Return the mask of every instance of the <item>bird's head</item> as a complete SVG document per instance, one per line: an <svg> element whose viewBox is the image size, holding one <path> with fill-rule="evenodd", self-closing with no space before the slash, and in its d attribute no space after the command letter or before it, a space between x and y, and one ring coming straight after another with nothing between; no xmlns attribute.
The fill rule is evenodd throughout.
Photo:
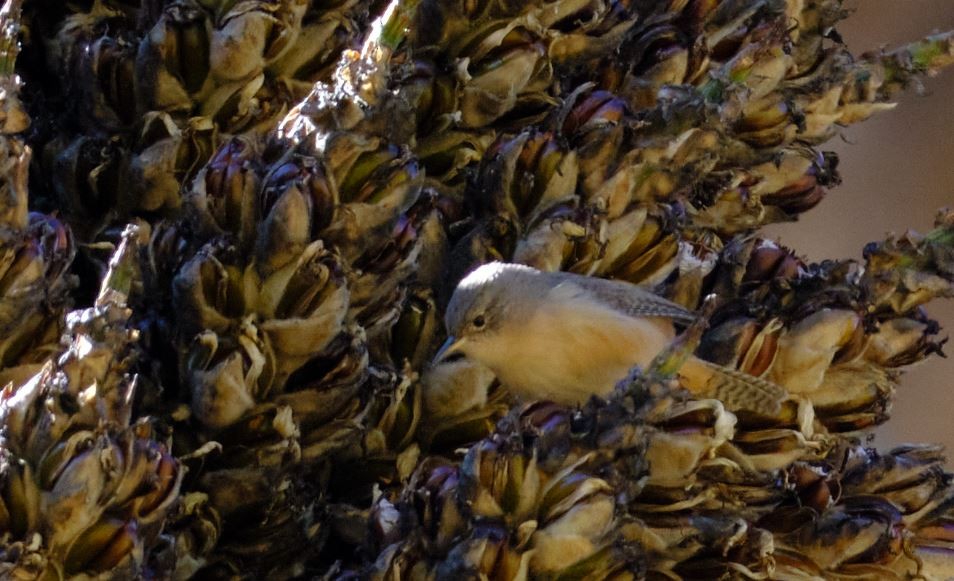
<svg viewBox="0 0 954 581"><path fill-rule="evenodd" d="M445 314L445 322L448 338L435 357L436 363L455 354L468 355L481 362L485 362L487 351L498 349L508 330L519 324L532 314L535 280L540 273L534 269L521 265L498 262L493 262L481 266L468 274L458 285L452 296Z"/></svg>

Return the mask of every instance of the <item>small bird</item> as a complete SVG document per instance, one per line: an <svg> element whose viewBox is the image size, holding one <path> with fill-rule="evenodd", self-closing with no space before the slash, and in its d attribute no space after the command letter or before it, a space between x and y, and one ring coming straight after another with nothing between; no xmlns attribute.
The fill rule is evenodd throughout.
<svg viewBox="0 0 954 581"><path fill-rule="evenodd" d="M591 395L608 395L636 364L645 369L676 337L675 323L690 324L699 318L689 310L630 283L561 272L545 272L519 264L492 262L475 269L459 283L446 309L445 324L449 337L435 357L437 363L457 353L488 367L513 394L522 399L546 399L568 405L584 403ZM744 409L766 414L776 414L787 395L784 389L772 383L692 356L679 369L680 384L699 396L721 399L730 409Z"/></svg>

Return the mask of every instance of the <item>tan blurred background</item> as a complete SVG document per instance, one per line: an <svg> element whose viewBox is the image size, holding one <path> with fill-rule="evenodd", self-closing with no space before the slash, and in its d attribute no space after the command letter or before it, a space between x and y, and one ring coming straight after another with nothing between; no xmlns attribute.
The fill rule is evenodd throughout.
<svg viewBox="0 0 954 581"><path fill-rule="evenodd" d="M930 228L937 208L954 205L954 69L926 81L920 96L914 86L898 99L896 108L849 129L822 148L838 152L843 184L829 192L828 197L798 223L773 226L768 233L812 260L843 257L859 257L864 244L889 232L901 233L908 228L923 232ZM904 442L925 441L944 443L954 457L954 299L929 306L929 311L952 337L949 359L934 357L909 370L903 379L891 419L879 432L874 442L881 448ZM881 47L892 48L933 32L954 29L954 0L849 0L845 4L856 12L837 28L854 54Z"/></svg>

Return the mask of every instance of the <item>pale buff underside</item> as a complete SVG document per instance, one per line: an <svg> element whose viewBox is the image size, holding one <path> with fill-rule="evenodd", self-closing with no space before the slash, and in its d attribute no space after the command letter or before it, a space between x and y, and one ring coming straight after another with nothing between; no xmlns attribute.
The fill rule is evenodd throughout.
<svg viewBox="0 0 954 581"><path fill-rule="evenodd" d="M659 352L672 342L676 333L670 320L662 318L635 318L626 316L596 301L583 299L579 294L563 296L559 293L550 293L543 305L538 307L530 320L507 330L494 340L473 347L480 360L494 371L511 392L524 399L547 399L561 403L572 404L585 402L592 394L605 395L637 364L645 368Z"/></svg>

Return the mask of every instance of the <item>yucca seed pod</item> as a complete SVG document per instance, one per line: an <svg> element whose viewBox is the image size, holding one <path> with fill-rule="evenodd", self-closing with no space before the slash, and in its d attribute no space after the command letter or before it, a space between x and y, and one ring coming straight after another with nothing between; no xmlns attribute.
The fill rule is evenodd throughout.
<svg viewBox="0 0 954 581"><path fill-rule="evenodd" d="M611 92L600 90L583 85L566 99L565 108L561 113L562 121L561 133L571 140L579 156L580 184L585 198L591 199L615 173L619 162L618 155L631 119L629 111L623 100ZM609 201L617 199L608 188L600 196L607 201L606 208L615 215L622 211Z"/></svg>
<svg viewBox="0 0 954 581"><path fill-rule="evenodd" d="M215 125L207 118L193 118L181 129L167 113L157 113L145 119L140 142L144 149L134 154L130 160L128 181L132 188L132 207L138 210L155 211L176 209L182 204L179 182L190 183L202 166L211 156L218 144L218 138Z"/></svg>
<svg viewBox="0 0 954 581"><path fill-rule="evenodd" d="M943 458L937 446L909 446L897 448L883 455L871 450L864 450L850 458L852 469L846 472L841 481L847 494L875 494L887 498L901 513L905 526L915 530L923 526L922 520L927 518L949 502L951 496L950 477L942 467ZM883 480L878 480L877 475L884 475Z"/></svg>
<svg viewBox="0 0 954 581"><path fill-rule="evenodd" d="M280 378L292 373L315 354L321 352L341 332L352 291L346 283L338 263L338 257L324 248L319 241L308 246L296 262L261 281L261 292L251 306L262 320L260 327L276 357L276 371Z"/></svg>
<svg viewBox="0 0 954 581"><path fill-rule="evenodd" d="M405 300L399 318L392 328L389 343L390 358L396 367L409 364L413 370L423 368L427 360L433 353L440 326L437 308L430 289L415 289Z"/></svg>
<svg viewBox="0 0 954 581"><path fill-rule="evenodd" d="M478 196L486 199L487 211L501 214L532 227L541 214L556 205L569 201L574 197L578 170L574 153L563 151L553 134L525 132L515 138L499 141L488 150L489 163L481 169Z"/></svg>
<svg viewBox="0 0 954 581"><path fill-rule="evenodd" d="M76 75L76 85L79 89L80 97L90 108L82 112L86 124L96 131L119 131L130 127L136 120L137 106L135 88L135 43L129 39L104 36L89 43L78 62L63 63Z"/></svg>
<svg viewBox="0 0 954 581"><path fill-rule="evenodd" d="M446 473L438 464L420 484L422 488L417 505L427 516L426 529L438 534L426 546L447 556L438 560L421 562L414 567L429 569L439 578L455 575L482 574L494 578L510 578L522 574L577 571L605 579L613 572L626 571L631 565L626 550L613 544L614 504L606 482L576 471L574 465L554 474L542 473L534 461L519 454L512 456L488 442L471 450L458 474ZM394 561L380 564L370 575L382 576L396 574ZM457 508L466 498L472 508L462 515ZM401 542L386 552L401 551ZM464 527L455 533L446 528ZM492 518L483 525L481 516Z"/></svg>
<svg viewBox="0 0 954 581"><path fill-rule="evenodd" d="M289 42L284 54L271 62L267 70L280 78L294 79L296 101L306 96L308 91L315 82L326 82L330 80L337 60L341 54L359 34L362 25L366 25L366 16L363 12L366 3L356 0L346 0L336 3L325 3L307 6L301 21L300 32Z"/></svg>
<svg viewBox="0 0 954 581"><path fill-rule="evenodd" d="M325 163L334 168L333 174L340 206L336 208L334 218L324 235L338 247L345 259L352 261L390 237L390 231L402 213L410 210L421 194L420 166L409 152L395 145L384 143L377 139L360 139L342 134L331 139L327 146Z"/></svg>
<svg viewBox="0 0 954 581"><path fill-rule="evenodd" d="M301 21L307 6L305 2L289 0L278 2L244 2L235 4L227 11L217 10L209 44L209 70L220 82L238 80L256 76L267 66L280 58L292 46L301 29Z"/></svg>
<svg viewBox="0 0 954 581"><path fill-rule="evenodd" d="M202 170L197 173L192 190L187 197L188 203L196 209L193 219L199 222L199 229L207 232L208 237L231 233L241 247L248 248L255 239L259 214L257 198L261 183L261 169L257 166L255 141L241 138L233 138L222 145Z"/></svg>
<svg viewBox="0 0 954 581"><path fill-rule="evenodd" d="M31 212L26 230L17 235L7 234L3 250L4 261L0 265L0 278L4 287L4 298L0 312L0 324L5 330L3 339L0 343L0 359L3 369L0 373L0 381L11 382L17 386L38 370L47 357L58 350L59 335L63 323L49 312L57 313L67 305L67 293L73 285L73 278L66 272L75 252L72 235L64 224L46 215Z"/></svg>
<svg viewBox="0 0 954 581"><path fill-rule="evenodd" d="M454 417L472 410L484 408L488 400L488 393L495 378L492 371L476 363L464 359L459 361L453 361L434 366L428 369L422 377L424 405L427 412L437 418Z"/></svg>
<svg viewBox="0 0 954 581"><path fill-rule="evenodd" d="M257 237L256 246L262 258L258 262L269 271L286 263L288 259L312 240L331 223L337 203L337 191L319 161L309 156L287 161L269 170L265 175L260 196L261 225Z"/></svg>
<svg viewBox="0 0 954 581"><path fill-rule="evenodd" d="M135 68L137 77L136 82L140 111L191 111L193 106L192 95L205 89L209 83L210 65L210 44L211 24L207 13L191 1L168 5L164 10L162 16L145 37L139 48Z"/></svg>
<svg viewBox="0 0 954 581"><path fill-rule="evenodd" d="M951 568L951 540L950 533L951 527L950 510L945 508L934 512L927 521L919 525L909 545L913 551L914 564L900 560L891 568L900 576L916 571L929 577L940 578L950 574Z"/></svg>
<svg viewBox="0 0 954 581"><path fill-rule="evenodd" d="M24 385L44 364L48 358L60 351L60 337L65 327L64 314L70 303L69 293L75 285L75 278L68 272L76 251L72 233L67 225L53 216L29 211L28 181L32 150L17 134L27 130L31 122L19 95L22 83L13 70L20 49L17 37L21 20L21 2L7 2L0 10L0 119L0 213L0 331L0 384L11 390Z"/></svg>

